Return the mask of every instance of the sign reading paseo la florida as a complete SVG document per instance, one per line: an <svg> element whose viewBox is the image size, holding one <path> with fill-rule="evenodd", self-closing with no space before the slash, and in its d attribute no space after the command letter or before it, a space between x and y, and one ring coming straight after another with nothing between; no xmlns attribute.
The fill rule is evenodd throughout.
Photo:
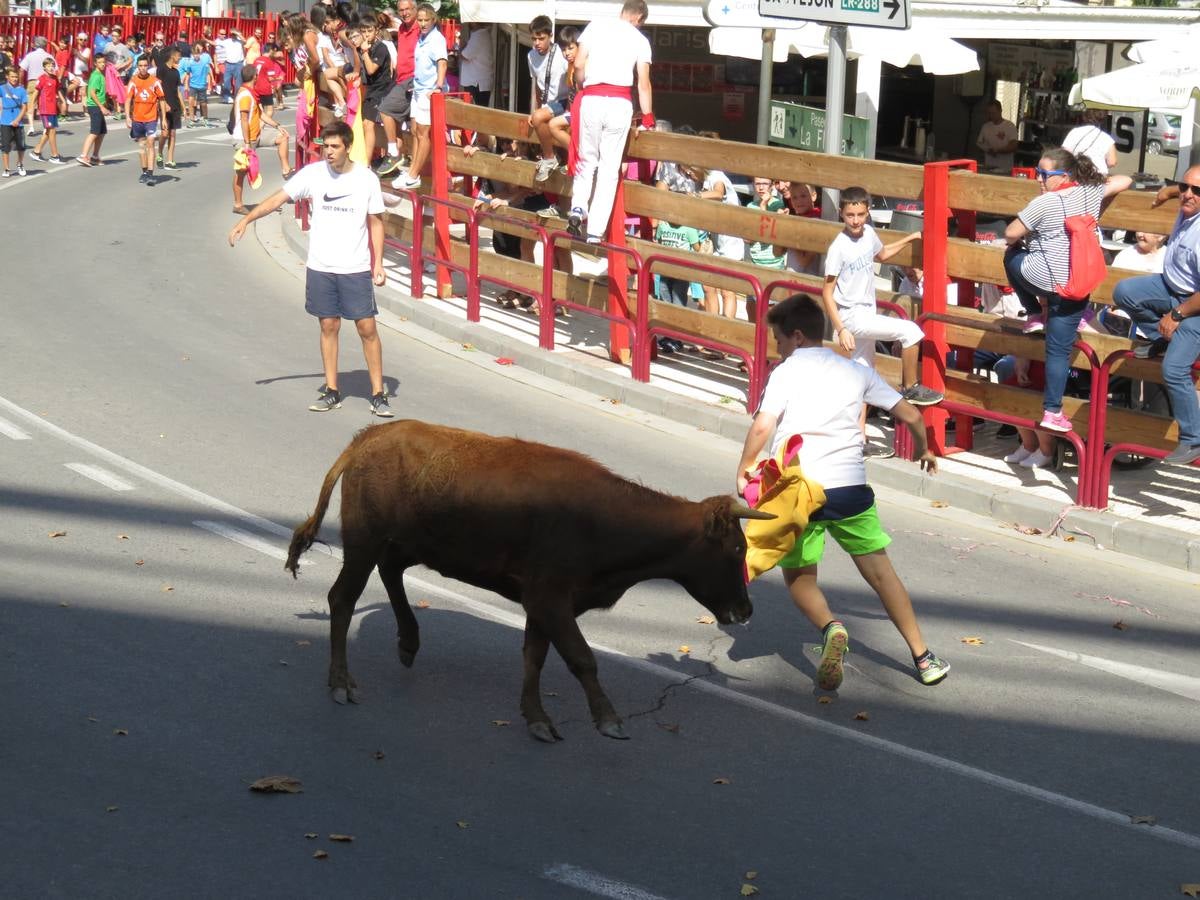
<svg viewBox="0 0 1200 900"><path fill-rule="evenodd" d="M911 25L910 0L758 0L757 12L760 16L792 21L804 21L907 30Z"/></svg>

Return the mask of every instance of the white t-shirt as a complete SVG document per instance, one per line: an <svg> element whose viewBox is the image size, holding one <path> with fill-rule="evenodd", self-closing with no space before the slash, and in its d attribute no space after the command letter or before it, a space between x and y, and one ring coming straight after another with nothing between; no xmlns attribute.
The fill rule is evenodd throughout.
<svg viewBox="0 0 1200 900"><path fill-rule="evenodd" d="M1110 148L1115 145L1114 139L1101 129L1094 125L1084 125L1072 129L1064 139L1061 146L1077 156L1084 155L1090 159L1101 174L1107 175L1109 171L1106 157Z"/></svg>
<svg viewBox="0 0 1200 900"><path fill-rule="evenodd" d="M1165 247L1161 247L1157 250L1148 254L1140 253L1135 246L1130 246L1117 253L1112 262L1110 267L1149 273L1162 273L1166 252Z"/></svg>
<svg viewBox="0 0 1200 900"><path fill-rule="evenodd" d="M542 105L548 105L554 101L565 100L568 91L567 76L568 64L560 48L552 42L546 54L542 55L531 49L527 55L528 65L532 82L541 93Z"/></svg>
<svg viewBox="0 0 1200 900"><path fill-rule="evenodd" d="M284 184L284 190L292 200L312 199L307 267L313 270L335 274L353 274L371 270L372 260L368 238L367 215L382 214L385 209L378 177L366 166L355 164L346 173L337 173L323 160L305 166Z"/></svg>
<svg viewBox="0 0 1200 900"><path fill-rule="evenodd" d="M851 238L843 229L831 244L826 254L824 271L826 276L836 276L834 299L838 308L848 308L858 306L875 307L876 299L874 276L875 257L883 248L883 244L871 224L865 224L863 234L857 239Z"/></svg>
<svg viewBox="0 0 1200 900"><path fill-rule="evenodd" d="M977 143L985 152L984 164L986 168L1004 170L1007 175L1013 166L1013 154L997 152L993 149L1006 146L1018 138L1016 126L1012 123L1003 119L998 123L984 122L980 130Z"/></svg>
<svg viewBox="0 0 1200 900"><path fill-rule="evenodd" d="M494 35L491 26L473 26L467 43L460 52L460 83L464 86L474 86L484 92L491 92L494 84Z"/></svg>
<svg viewBox="0 0 1200 900"><path fill-rule="evenodd" d="M800 348L775 368L769 377L759 411L780 417L770 445L772 459L787 438L797 433L804 438L799 457L802 473L826 489L867 484L862 449L864 440L859 420L864 403L886 410L892 409L902 397L872 369L856 364L827 348Z"/></svg>
<svg viewBox="0 0 1200 900"><path fill-rule="evenodd" d="M46 58L53 58L44 48L35 48L27 53L20 62L19 66L23 74L21 84L26 84L31 81L37 81L44 73L43 63Z"/></svg>
<svg viewBox="0 0 1200 900"><path fill-rule="evenodd" d="M607 84L617 86L632 86L634 82L634 70L638 63L650 64L652 60L651 45L645 36L625 19L599 19L587 25L579 38L579 46L587 49L588 54L582 87L598 84Z"/></svg>
<svg viewBox="0 0 1200 900"><path fill-rule="evenodd" d="M235 37L228 37L226 43L225 61L230 64L242 63L245 58L244 44Z"/></svg>
<svg viewBox="0 0 1200 900"><path fill-rule="evenodd" d="M321 64L323 68L326 64L325 57L327 53L330 66L339 68L345 65L345 56L340 44L335 45L331 37L327 34L323 32L318 37L317 45L319 53L322 50L326 52L321 54Z"/></svg>
<svg viewBox="0 0 1200 900"><path fill-rule="evenodd" d="M724 192L721 202L731 206L740 207L741 201L732 182L724 172L717 170L710 170L702 186L702 191L712 191L717 183L723 184ZM724 258L742 261L745 255L745 240L735 235L714 235L715 252Z"/></svg>

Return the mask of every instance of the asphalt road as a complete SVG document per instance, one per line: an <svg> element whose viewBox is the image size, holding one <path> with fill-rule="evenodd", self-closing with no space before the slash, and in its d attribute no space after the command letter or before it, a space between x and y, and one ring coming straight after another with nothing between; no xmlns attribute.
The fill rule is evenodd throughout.
<svg viewBox="0 0 1200 900"><path fill-rule="evenodd" d="M738 897L749 884L765 897L1169 897L1200 878L1200 779L1196 765L1200 693L1195 577L1011 529L899 495L881 494L881 512L930 644L954 666L946 683L927 689L914 680L900 639L840 551L832 550L821 577L853 640L845 686L825 704L813 686L815 634L792 607L777 573L754 583L751 623L726 629L696 621L705 611L671 583L642 584L609 613L586 615L583 630L602 652L601 678L633 737L620 743L595 734L579 687L552 653L542 687L565 742L545 747L526 736L517 708L521 666L518 606L424 571L412 573L410 597L421 601L422 651L411 671L396 662L393 618L376 579L360 601L349 656L364 702L337 708L326 693L327 631L324 596L338 569L328 553L312 552L298 582L282 571L284 536L311 509L323 474L356 429L369 424L366 376L352 329L343 340L344 408L320 416L305 410L321 380L315 324L303 313L298 261L281 264L251 238L230 250L229 148L216 131L184 134L175 178L144 188L128 155L102 170L57 170L0 186L6 229L0 363L0 716L0 812L5 897L177 897L682 898ZM579 394L395 322L384 334L385 365L398 414L580 448L629 476L692 498L728 491L738 448L731 443ZM253 780L278 773L301 780L302 794L262 796L247 790Z"/></svg>

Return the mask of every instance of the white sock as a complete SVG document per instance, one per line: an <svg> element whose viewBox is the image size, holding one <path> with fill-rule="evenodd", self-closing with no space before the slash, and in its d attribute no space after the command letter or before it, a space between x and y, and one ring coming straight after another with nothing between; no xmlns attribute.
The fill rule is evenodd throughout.
<svg viewBox="0 0 1200 900"><path fill-rule="evenodd" d="M388 155L394 157L399 155L398 142L389 142L387 146Z"/></svg>

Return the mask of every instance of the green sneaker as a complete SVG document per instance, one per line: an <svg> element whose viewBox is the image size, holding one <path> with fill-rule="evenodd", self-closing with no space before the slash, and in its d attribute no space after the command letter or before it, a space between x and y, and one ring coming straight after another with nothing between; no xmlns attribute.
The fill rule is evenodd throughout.
<svg viewBox="0 0 1200 900"><path fill-rule="evenodd" d="M918 677L926 685L935 685L944 679L950 671L950 664L942 660L930 651L916 664Z"/></svg>
<svg viewBox="0 0 1200 900"><path fill-rule="evenodd" d="M843 657L848 651L848 632L842 623L835 621L829 625L825 631L821 659L817 669L817 684L820 689L828 691L838 690L843 680Z"/></svg>

